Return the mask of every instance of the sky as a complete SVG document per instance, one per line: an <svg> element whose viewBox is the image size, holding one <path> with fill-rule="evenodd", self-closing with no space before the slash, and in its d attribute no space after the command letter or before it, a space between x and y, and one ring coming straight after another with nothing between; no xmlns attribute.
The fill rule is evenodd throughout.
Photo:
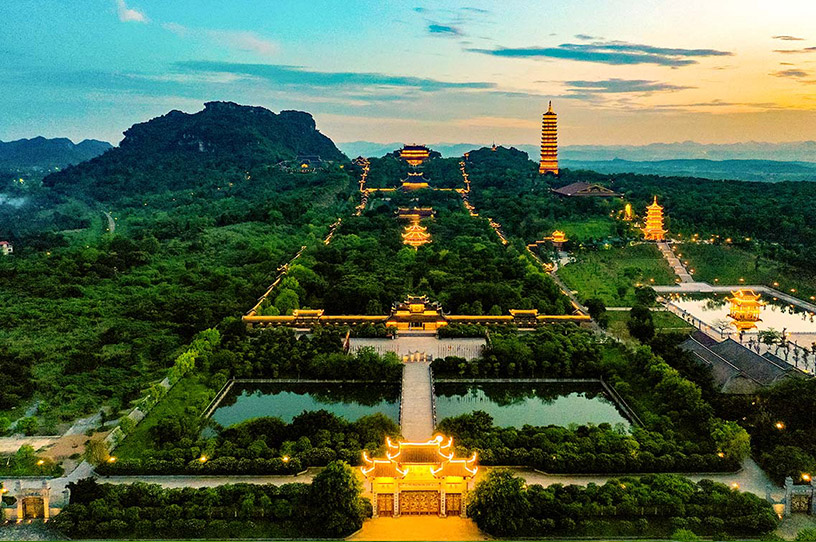
<svg viewBox="0 0 816 542"><path fill-rule="evenodd" d="M560 144L634 145L691 140L703 143L816 140L816 2L810 0L581 0L492 1L254 0L5 0L0 2L0 141L36 136L103 139L117 144L128 127L175 109L193 113L210 100L225 100L277 110L296 109L313 113L319 129L337 142L358 141L389 142L537 144L542 113L551 99L559 116Z"/></svg>

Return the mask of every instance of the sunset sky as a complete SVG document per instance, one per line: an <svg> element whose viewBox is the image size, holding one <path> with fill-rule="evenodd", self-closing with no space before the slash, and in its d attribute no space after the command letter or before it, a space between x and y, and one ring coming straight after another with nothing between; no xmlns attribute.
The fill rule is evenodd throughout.
<svg viewBox="0 0 816 542"><path fill-rule="evenodd" d="M117 143L126 127L176 109L194 113L210 100L226 100L278 110L295 108L313 113L320 129L335 140L535 144L546 100L553 99L559 118L561 144L637 144L691 140L705 143L816 140L816 0L697 0L559 0L479 2L172 0L7 0L0 3L0 140L37 136L104 139Z"/></svg>

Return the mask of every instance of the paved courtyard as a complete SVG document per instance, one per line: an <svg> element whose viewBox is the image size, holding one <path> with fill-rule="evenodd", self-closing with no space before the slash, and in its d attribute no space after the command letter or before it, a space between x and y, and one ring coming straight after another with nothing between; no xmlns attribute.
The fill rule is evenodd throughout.
<svg viewBox="0 0 816 542"><path fill-rule="evenodd" d="M473 521L466 518L454 517L441 518L434 516L404 516L399 518L383 517L369 520L364 523L362 529L347 539L354 541L386 541L390 540L421 541L450 541L491 540L491 538L479 530Z"/></svg>
<svg viewBox="0 0 816 542"><path fill-rule="evenodd" d="M424 353L433 358L456 356L472 359L479 357L486 340L482 338L439 339L431 335L413 335L403 334L394 339L356 338L350 339L351 350L356 350L362 347L373 347L378 353L395 352L399 357L417 352Z"/></svg>

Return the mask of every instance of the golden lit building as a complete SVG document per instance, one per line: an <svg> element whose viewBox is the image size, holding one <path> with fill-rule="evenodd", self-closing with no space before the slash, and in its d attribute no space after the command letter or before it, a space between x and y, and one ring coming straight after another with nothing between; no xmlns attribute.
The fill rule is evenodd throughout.
<svg viewBox="0 0 816 542"><path fill-rule="evenodd" d="M430 155L430 151L426 146L413 144L415 145L404 145L402 149L400 149L399 154L400 158L406 161L410 165L414 167L420 165L424 161L428 159Z"/></svg>
<svg viewBox="0 0 816 542"><path fill-rule="evenodd" d="M555 247L560 249L567 240L566 236L564 232L559 230L555 230L552 235L547 239L551 241Z"/></svg>
<svg viewBox="0 0 816 542"><path fill-rule="evenodd" d="M539 172L541 174L551 173L557 175L559 174L557 154L557 115L553 112L552 103L550 100L548 111L543 114Z"/></svg>
<svg viewBox="0 0 816 542"><path fill-rule="evenodd" d="M386 439L386 457L382 459L371 459L363 453L364 466L360 469L366 480L367 489L371 491L374 516L426 515L451 516L464 516L466 496L478 470L475 453L468 459L455 459L452 439L438 435L426 442L403 442L393 443L390 439Z"/></svg>
<svg viewBox="0 0 816 542"><path fill-rule="evenodd" d="M667 232L664 227L663 207L657 203L657 196L654 196L654 200L652 204L647 207L647 212L643 232L646 240L663 241Z"/></svg>
<svg viewBox="0 0 816 542"><path fill-rule="evenodd" d="M734 320L732 323L738 330L743 331L756 327L756 322L761 321L760 316L760 312L765 303L760 300L761 295L749 289L740 289L732 293L732 297L726 299L730 302L729 317Z"/></svg>
<svg viewBox="0 0 816 542"><path fill-rule="evenodd" d="M402 235L404 244L414 247L416 250L420 246L431 242L431 237L426 227L420 225L418 219L417 220L413 220L411 224L405 227L405 231Z"/></svg>
<svg viewBox="0 0 816 542"><path fill-rule="evenodd" d="M626 203L624 208L623 219L625 221L630 222L634 219L634 215L631 203Z"/></svg>
<svg viewBox="0 0 816 542"><path fill-rule="evenodd" d="M424 176L422 172L408 172L408 178L401 181L401 188L404 190L411 190L424 189L429 188L429 184L427 179Z"/></svg>

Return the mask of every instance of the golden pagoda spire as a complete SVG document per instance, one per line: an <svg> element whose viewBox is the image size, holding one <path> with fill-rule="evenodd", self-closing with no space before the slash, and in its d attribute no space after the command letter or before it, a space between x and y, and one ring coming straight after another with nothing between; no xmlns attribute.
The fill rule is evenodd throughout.
<svg viewBox="0 0 816 542"><path fill-rule="evenodd" d="M667 232L664 227L663 207L657 203L657 197L655 194L653 203L647 207L647 212L643 232L646 240L663 241Z"/></svg>
<svg viewBox="0 0 816 542"><path fill-rule="evenodd" d="M542 174L550 173L558 175L559 171L558 167L557 150L557 116L552 107L552 101L550 101L547 112L544 113L542 119L542 128L539 173Z"/></svg>

